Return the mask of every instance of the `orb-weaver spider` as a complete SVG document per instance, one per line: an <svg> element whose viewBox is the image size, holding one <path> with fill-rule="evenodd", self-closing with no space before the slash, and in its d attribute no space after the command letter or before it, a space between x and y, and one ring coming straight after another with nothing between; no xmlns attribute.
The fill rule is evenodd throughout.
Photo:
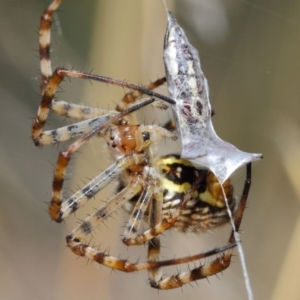
<svg viewBox="0 0 300 300"><path fill-rule="evenodd" d="M160 245L159 235L170 228L180 231L189 231L200 232L217 227L229 222L225 200L226 196L233 215L236 229L239 229L246 203L251 181L251 166L247 165L247 177L242 196L238 203L233 196L233 189L229 179L223 183L224 193L217 179L211 171L196 168L187 160L183 160L179 156L171 155L156 159L153 146L162 137L177 139L175 134L158 125L139 125L131 112L155 100L137 100L141 95L148 95L175 104L172 99L151 91L165 82L165 78L156 81L144 88L102 76L59 68L52 72L49 52L50 46L50 31L53 13L59 6L62 0L54 0L41 17L40 34L40 50L42 81L41 87L42 99L32 130L32 136L36 146L47 145L64 141L77 137L79 138L59 154L52 186L52 199L49 205L49 212L52 219L59 222L74 212L116 178L120 179L120 191L98 210L91 215L66 237L68 247L77 255L86 257L108 267L126 272L138 271L147 269L149 273L150 286L160 289L169 289L179 287L186 283L213 275L225 269L229 266L235 241L232 233L227 245L208 252L182 258L161 261L159 257ZM122 206L132 214L125 230L123 241L127 246L140 245L148 242L148 261L144 263L134 263L113 257L90 246L85 241L85 237L92 232L95 224L105 220L113 211ZM94 136L103 136L115 161L109 168L102 172L68 199L63 199L62 192L66 169L72 154ZM53 98L60 83L66 77L70 77L93 80L122 86L135 91L125 95L116 111L111 111L57 101ZM163 279L160 267L192 262L219 253L223 254L211 262L183 273L168 277ZM79 123L49 131L43 131L50 111L59 115L79 120ZM145 217L148 221L148 229L142 233L138 233L140 222Z"/></svg>

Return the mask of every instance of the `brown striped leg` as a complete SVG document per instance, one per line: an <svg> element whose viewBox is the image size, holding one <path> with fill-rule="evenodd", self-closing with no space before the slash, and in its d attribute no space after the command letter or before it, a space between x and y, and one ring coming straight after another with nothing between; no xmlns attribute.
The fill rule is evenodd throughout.
<svg viewBox="0 0 300 300"><path fill-rule="evenodd" d="M54 0L44 12L42 16L40 21L39 40L40 65L41 71L41 93L43 94L48 83L50 76L52 76L52 71L50 55L51 28L53 12L58 8L62 0Z"/></svg>
<svg viewBox="0 0 300 300"><path fill-rule="evenodd" d="M128 260L124 260L111 256L108 254L95 249L86 244L80 242L75 239L74 236L71 235L66 237L67 244L75 254L79 256L83 256L98 263L106 266L110 268L125 272L132 272L144 270L155 269L165 266L169 266L181 264L186 263L197 260L203 259L226 251L236 246L236 244L230 244L220 248L196 255L178 259L164 260L155 262L137 263L133 263Z"/></svg>
<svg viewBox="0 0 300 300"><path fill-rule="evenodd" d="M72 233L67 236L67 242L73 240L77 242L83 242L86 236L90 234L95 228L98 224L106 220L109 216L123 205L142 191L144 179L140 176L138 176L132 180L128 186L127 186L116 195L109 200L108 202L95 212L88 217L79 225L72 231Z"/></svg>
<svg viewBox="0 0 300 300"><path fill-rule="evenodd" d="M128 156L119 160L94 178L87 184L85 186L70 197L62 202L60 207L55 203L57 203L56 199L52 199L49 209L52 213L51 205L55 207L55 209L59 207L59 211L55 211L55 215L51 215L52 218L61 220L65 218L76 211L86 203L90 199L93 197L107 185L121 174L128 165L131 165L133 161L132 157ZM60 195L62 194L60 191Z"/></svg>
<svg viewBox="0 0 300 300"><path fill-rule="evenodd" d="M114 116L114 112L103 116L83 121L56 129L53 130L43 131L40 135L38 142L40 146L48 145L69 140L83 135L89 132L94 130L109 120Z"/></svg>

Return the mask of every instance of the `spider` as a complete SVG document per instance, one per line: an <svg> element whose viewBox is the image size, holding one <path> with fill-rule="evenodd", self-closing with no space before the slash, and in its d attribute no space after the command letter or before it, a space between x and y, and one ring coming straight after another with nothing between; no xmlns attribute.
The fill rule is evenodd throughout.
<svg viewBox="0 0 300 300"><path fill-rule="evenodd" d="M229 266L233 249L236 245L232 231L226 246L206 252L177 259L160 260L160 234L171 228L182 232L191 231L199 233L218 227L229 222L229 218L225 201L226 196L233 215L236 229L239 229L247 199L251 182L251 165L247 164L247 174L242 196L238 202L233 195L233 188L229 179L222 183L225 195L218 180L211 171L194 167L191 162L173 154L156 159L155 146L163 137L175 140L177 135L163 127L156 125L138 125L133 112L141 107L154 102L154 98L140 99L143 94L175 104L172 99L151 91L165 82L165 78L160 79L145 87L140 87L129 83L98 75L59 68L52 72L49 52L50 48L50 32L53 12L59 7L61 0L54 0L41 16L39 37L42 81L41 86L42 99L32 127L32 137L35 145L40 146L62 142L75 138L79 138L59 154L54 175L49 213L51 218L58 223L77 210L115 179L120 181L118 193L74 229L66 238L68 247L77 255L86 257L108 267L126 272L148 270L151 287L159 289L170 289L179 287L192 281L208 277L224 270ZM63 199L62 193L65 174L71 155L94 136L101 136L106 142L115 162L108 168L67 199ZM89 235L97 225L122 206L131 214L124 233L123 243L129 246L148 244L148 261L144 263L133 263L127 260L120 259L95 249L85 242L85 237ZM93 80L121 86L134 90L125 95L115 111L106 110L59 101L54 98L58 87L65 77ZM161 267L186 263L222 253L211 262L188 271L165 278L162 277ZM53 130L43 131L50 112L78 120L75 124ZM148 229L141 233L138 232L142 219L148 220ZM158 107L165 108L160 103Z"/></svg>

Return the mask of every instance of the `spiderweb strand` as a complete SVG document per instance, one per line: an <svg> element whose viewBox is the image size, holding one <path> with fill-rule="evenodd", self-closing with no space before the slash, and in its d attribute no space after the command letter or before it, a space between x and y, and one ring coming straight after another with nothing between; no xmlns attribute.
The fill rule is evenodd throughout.
<svg viewBox="0 0 300 300"><path fill-rule="evenodd" d="M225 201L232 228L234 233L234 237L237 244L237 248L239 255L243 272L245 283L247 294L249 300L253 300L253 293L246 263L244 252L241 242L240 238L240 234L237 232L233 218L232 213L229 206L225 191L222 184L221 183L221 187L222 191Z"/></svg>

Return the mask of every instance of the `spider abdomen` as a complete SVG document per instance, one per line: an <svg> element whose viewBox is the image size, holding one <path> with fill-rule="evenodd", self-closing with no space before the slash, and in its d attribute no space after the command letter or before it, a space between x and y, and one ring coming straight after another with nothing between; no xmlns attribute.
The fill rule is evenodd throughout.
<svg viewBox="0 0 300 300"><path fill-rule="evenodd" d="M177 155L169 155L160 158L157 163L163 175L162 180L162 185L164 189L164 200L162 210L163 218L169 218L182 202L186 194L199 176L203 176L203 179L200 183L197 189L182 211L175 223L173 229L177 231L182 231L203 232L225 224L229 222L229 218L225 201L222 191L221 186L213 173L205 169L196 169L189 161L182 159ZM232 211L234 211L235 205L235 199L233 196L233 187L228 179L223 185L228 203Z"/></svg>

